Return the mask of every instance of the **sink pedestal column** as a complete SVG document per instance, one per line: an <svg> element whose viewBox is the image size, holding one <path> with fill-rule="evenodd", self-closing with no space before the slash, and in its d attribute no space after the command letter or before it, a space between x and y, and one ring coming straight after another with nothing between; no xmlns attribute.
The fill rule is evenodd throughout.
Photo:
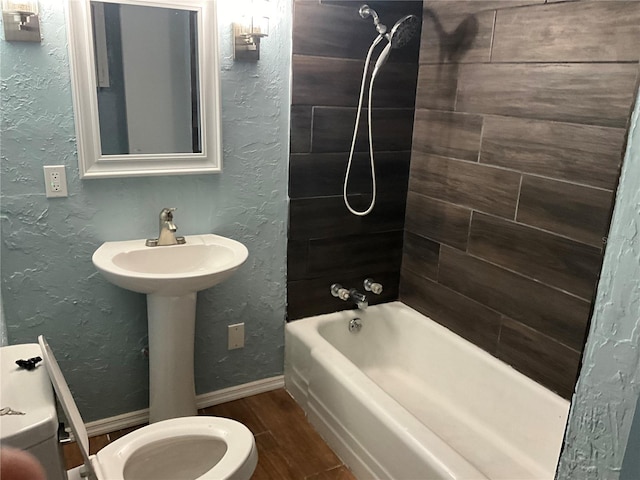
<svg viewBox="0 0 640 480"><path fill-rule="evenodd" d="M176 417L197 415L195 396L194 369L194 345L196 302L196 292L180 296L162 296L155 294L147 294L150 383L150 423Z"/></svg>

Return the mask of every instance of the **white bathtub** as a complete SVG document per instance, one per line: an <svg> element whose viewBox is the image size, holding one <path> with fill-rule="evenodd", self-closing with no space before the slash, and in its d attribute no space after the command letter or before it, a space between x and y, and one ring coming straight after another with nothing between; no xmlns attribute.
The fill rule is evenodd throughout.
<svg viewBox="0 0 640 480"><path fill-rule="evenodd" d="M467 341L400 302L370 307L364 312L354 310L308 318L287 324L285 342L285 387L303 408L314 426L359 479L479 479L532 480L553 479L560 450L568 411L569 403ZM355 317L360 317L363 327L358 333L349 333L348 324Z"/></svg>

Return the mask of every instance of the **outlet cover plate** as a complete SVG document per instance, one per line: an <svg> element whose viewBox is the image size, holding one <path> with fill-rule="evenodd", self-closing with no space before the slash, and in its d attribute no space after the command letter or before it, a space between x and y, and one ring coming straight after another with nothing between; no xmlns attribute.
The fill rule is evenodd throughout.
<svg viewBox="0 0 640 480"><path fill-rule="evenodd" d="M228 325L228 350L236 349L244 347L244 323L237 323L239 324Z"/></svg>
<svg viewBox="0 0 640 480"><path fill-rule="evenodd" d="M52 198L59 197L68 197L67 187L65 165L56 165L54 166L48 165L43 167L44 171L45 189L46 197Z"/></svg>

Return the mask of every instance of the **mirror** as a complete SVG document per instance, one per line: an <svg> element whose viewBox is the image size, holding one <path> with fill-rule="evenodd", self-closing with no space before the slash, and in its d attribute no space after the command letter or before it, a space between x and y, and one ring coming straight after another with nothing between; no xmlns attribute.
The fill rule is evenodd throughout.
<svg viewBox="0 0 640 480"><path fill-rule="evenodd" d="M194 11L90 1L94 47L101 149L103 155L162 153L201 153L197 70L197 36L196 15Z"/></svg>
<svg viewBox="0 0 640 480"><path fill-rule="evenodd" d="M80 174L81 178L92 178L207 173L221 171L221 155L217 40L214 0L129 0L109 1L69 0L69 43Z"/></svg>

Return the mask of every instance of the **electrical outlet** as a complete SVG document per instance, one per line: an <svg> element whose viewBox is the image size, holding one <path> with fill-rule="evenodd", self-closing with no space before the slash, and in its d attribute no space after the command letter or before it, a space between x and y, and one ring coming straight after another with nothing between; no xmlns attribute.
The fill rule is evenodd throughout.
<svg viewBox="0 0 640 480"><path fill-rule="evenodd" d="M228 325L228 350L236 349L244 347L244 323L237 323L239 324Z"/></svg>
<svg viewBox="0 0 640 480"><path fill-rule="evenodd" d="M66 178L65 165L57 165L55 166L44 166L45 189L46 197L68 197Z"/></svg>

